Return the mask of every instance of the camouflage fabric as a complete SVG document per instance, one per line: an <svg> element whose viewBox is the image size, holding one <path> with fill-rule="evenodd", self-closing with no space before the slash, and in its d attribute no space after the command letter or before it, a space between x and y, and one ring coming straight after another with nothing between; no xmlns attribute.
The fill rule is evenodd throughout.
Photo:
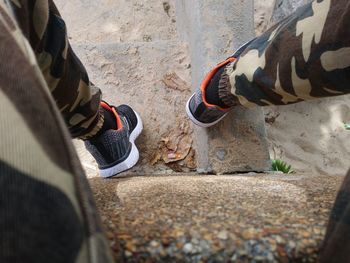
<svg viewBox="0 0 350 263"><path fill-rule="evenodd" d="M303 7L270 29L251 43L241 55L236 63L226 68L227 81L225 85L221 85L221 97L228 106L241 105L247 107L290 104L306 100L345 94L350 93L350 43L349 19L350 9L350 3L346 0L317 0Z"/></svg>
<svg viewBox="0 0 350 263"><path fill-rule="evenodd" d="M99 113L99 105L101 98L101 91L90 82L86 71L84 67L73 51L68 42L66 26L52 0L18 0L12 2L12 10L17 20L18 25L33 50L41 71L50 90L62 114L72 136L84 139L97 133L102 126L103 122L103 114Z"/></svg>
<svg viewBox="0 0 350 263"><path fill-rule="evenodd" d="M51 0L0 0L0 112L0 204L0 262L8 263L75 262L93 263L112 262L107 240L103 236L100 222L90 189L70 140L71 135L82 138L93 135L99 128L103 120L99 113L100 91L90 83L84 68L69 46L64 23ZM239 104L247 106L294 103L303 100L349 93L348 79L349 61L347 44L349 31L348 19L349 5L345 0L331 1L315 1L252 42L236 64L226 70L231 84L227 84L226 99L234 105ZM350 246L350 172L338 196L331 217L322 256L321 262L349 262L348 250Z"/></svg>
<svg viewBox="0 0 350 263"><path fill-rule="evenodd" d="M221 78L219 91L221 99L229 106L241 105L248 107L275 105L285 105L318 98L349 94L350 88L350 2L346 0L317 0L301 8L291 15L251 42L238 59L236 63L229 65ZM331 216L322 252L320 261L326 263L334 262L338 263L350 261L350 170L338 195Z"/></svg>
<svg viewBox="0 0 350 263"><path fill-rule="evenodd" d="M72 144L70 135L43 76L37 64L36 55L43 58L44 50L53 51L53 44L62 49L66 42L58 43L55 38L50 40L47 36L53 33L40 22L35 28L38 35L34 35L28 21L35 16L34 20L45 21L50 18L47 1L8 1L0 0L0 132L1 136L0 163L0 263L41 263L54 262L67 263L71 262L90 263L113 262L108 243L103 234L100 222L90 189ZM72 66L73 72L79 73L81 68L71 52L65 53L59 48L54 59L46 54L47 60L57 60L52 66L51 72L60 72L59 67L66 62L59 56L67 56L77 66ZM85 115L84 104L89 99L72 91L73 97L77 105L83 105L82 111ZM71 81L66 72L61 79L56 82L56 92L63 82ZM60 100L71 108L74 104L66 97ZM47 35L44 42L36 40L39 35ZM28 15L19 15L19 10L25 8ZM33 39L31 44L22 32ZM83 80L75 80L72 84L83 83ZM84 90L85 84L80 84L80 92ZM50 17L54 21L59 21L57 17ZM61 22L60 30L64 29ZM76 106L79 111L81 106ZM74 90L74 86L68 85ZM66 65L66 69L71 67Z"/></svg>
<svg viewBox="0 0 350 263"><path fill-rule="evenodd" d="M328 227L322 251L321 258L320 262L325 263L335 263L350 262L350 197L350 169L337 196L334 206L332 210Z"/></svg>

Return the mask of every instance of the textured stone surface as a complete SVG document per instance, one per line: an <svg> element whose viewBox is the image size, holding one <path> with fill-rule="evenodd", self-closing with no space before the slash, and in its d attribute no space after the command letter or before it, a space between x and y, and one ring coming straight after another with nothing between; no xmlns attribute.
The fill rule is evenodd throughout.
<svg viewBox="0 0 350 263"><path fill-rule="evenodd" d="M209 142L208 147L209 155L209 170L218 174L229 174L233 172L266 171L270 170L271 165L268 150L268 146L266 140L264 117L261 109L252 110L248 110L236 107L229 117L214 127L209 129L208 134Z"/></svg>
<svg viewBox="0 0 350 263"><path fill-rule="evenodd" d="M254 36L253 9L253 1L224 1L218 5L215 1L191 0L176 0L176 10L178 30L181 37L189 43L192 68L192 88L199 87L206 73L216 64L231 55L234 50ZM230 173L240 171L262 171L270 169L270 165L262 109L258 108L253 110L238 109L227 117L225 121L210 129L195 128L195 140L197 147L198 172ZM230 152L225 155L221 154L224 149Z"/></svg>
<svg viewBox="0 0 350 263"><path fill-rule="evenodd" d="M112 248L118 261L135 262L280 262L315 262L318 250L322 242L331 206L343 177L299 175L286 175L275 174L265 175L249 174L230 176L185 176L124 178L111 180L91 179L90 180Z"/></svg>

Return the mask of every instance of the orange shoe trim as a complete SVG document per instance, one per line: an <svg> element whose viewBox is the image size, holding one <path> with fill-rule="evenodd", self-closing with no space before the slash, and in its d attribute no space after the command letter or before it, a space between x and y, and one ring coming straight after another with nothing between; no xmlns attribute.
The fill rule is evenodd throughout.
<svg viewBox="0 0 350 263"><path fill-rule="evenodd" d="M205 94L206 88L208 84L222 66L224 66L232 62L236 61L236 58L232 57L231 57L220 63L212 70L207 74L202 83L200 88L201 90L202 96L202 100L207 107L215 107L222 111L228 112L231 109L227 108L223 108L213 104L211 104L206 101Z"/></svg>
<svg viewBox="0 0 350 263"><path fill-rule="evenodd" d="M103 101L101 101L100 105L105 109L112 112L114 115L116 119L117 127L118 127L117 131L121 130L123 126L119 115L114 107L112 107L105 102Z"/></svg>

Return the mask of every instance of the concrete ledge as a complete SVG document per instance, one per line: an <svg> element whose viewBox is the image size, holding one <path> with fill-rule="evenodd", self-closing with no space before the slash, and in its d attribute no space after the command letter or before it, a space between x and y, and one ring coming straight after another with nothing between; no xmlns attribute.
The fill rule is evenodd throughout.
<svg viewBox="0 0 350 263"><path fill-rule="evenodd" d="M181 176L128 178L113 180L89 179L117 262L179 262L315 262L325 232L330 210L343 177L300 175L265 175L250 174L233 176Z"/></svg>

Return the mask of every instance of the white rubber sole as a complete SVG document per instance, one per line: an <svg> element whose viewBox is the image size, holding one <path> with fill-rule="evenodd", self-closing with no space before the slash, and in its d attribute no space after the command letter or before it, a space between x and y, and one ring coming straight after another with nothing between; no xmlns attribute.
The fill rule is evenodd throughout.
<svg viewBox="0 0 350 263"><path fill-rule="evenodd" d="M130 153L126 160L110 168L106 169L100 170L100 175L104 178L115 176L130 169L136 165L139 159L139 152L135 144L135 141L141 133L143 129L143 124L141 119L139 115L135 112L137 119L138 124L130 135L129 140L132 145L132 148Z"/></svg>
<svg viewBox="0 0 350 263"><path fill-rule="evenodd" d="M191 112L190 107L189 108L190 101L195 95L194 93L187 102L186 105L186 112L191 121L196 125L203 128L208 128L212 126L213 126L218 123L224 118L225 118L228 113L225 114L217 120L211 123L203 123L199 121L195 118Z"/></svg>

